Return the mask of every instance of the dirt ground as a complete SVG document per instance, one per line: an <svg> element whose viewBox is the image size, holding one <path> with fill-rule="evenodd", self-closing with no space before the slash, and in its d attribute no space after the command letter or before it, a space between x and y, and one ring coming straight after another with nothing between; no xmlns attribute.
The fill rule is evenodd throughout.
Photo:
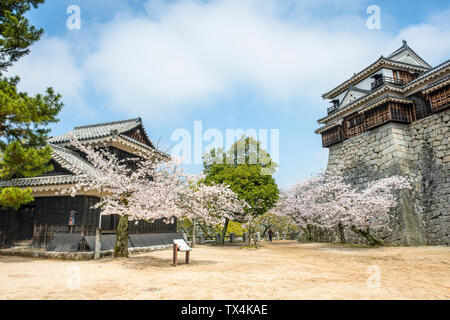
<svg viewBox="0 0 450 320"><path fill-rule="evenodd" d="M198 246L192 250L190 265L184 264L184 252L177 267L171 266L172 251L168 250L135 255L128 259L104 259L97 261L64 261L0 256L0 299L223 299L227 300L240 299L450 299L450 248L441 246L425 247L388 247L376 248L345 246L330 244L300 244L293 241L276 241L272 243L263 243L259 249L243 249L238 245L227 245L223 247Z"/></svg>

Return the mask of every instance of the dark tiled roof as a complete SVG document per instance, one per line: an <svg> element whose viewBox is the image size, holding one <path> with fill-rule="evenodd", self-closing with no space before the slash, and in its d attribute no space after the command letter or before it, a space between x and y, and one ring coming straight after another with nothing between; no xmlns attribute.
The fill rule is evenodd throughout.
<svg viewBox="0 0 450 320"><path fill-rule="evenodd" d="M384 84L371 91L371 92L363 96L357 98L346 105L339 109L334 113L325 116L317 120L318 123L322 123L322 121L334 116L338 113L348 109L362 100L374 95L383 89L385 89L389 87L392 88L396 88L388 83L384 83Z"/></svg>
<svg viewBox="0 0 450 320"><path fill-rule="evenodd" d="M392 100L392 99L396 100L400 100L405 103L412 103L412 100L408 99L398 95L393 95L388 93L388 94L382 96L375 99L359 108L358 111L360 111L368 108L369 107L378 103L385 100Z"/></svg>
<svg viewBox="0 0 450 320"><path fill-rule="evenodd" d="M80 176L94 173L96 170L94 166L86 160L81 157L76 153L66 148L51 144L48 145L52 148L52 159L64 168L71 172L74 175L55 175L41 176L29 178L20 178L0 181L0 187L16 186L19 187L26 187L46 185L50 185L69 184L77 182L81 178Z"/></svg>
<svg viewBox="0 0 450 320"><path fill-rule="evenodd" d="M62 147L55 145L49 144L52 149L53 153L52 158L59 164L64 168L68 170L74 174L92 174L96 172L95 167L89 162L85 159L81 157L75 152L67 148Z"/></svg>
<svg viewBox="0 0 450 320"><path fill-rule="evenodd" d="M375 105L380 102L384 101L388 101L393 99L398 101L399 100L400 100L405 103L412 103L412 101L411 100L398 95L393 95L388 93L373 100L357 109L356 112L358 112L366 109L370 107L371 106ZM326 129L330 128L336 125L338 122L342 120L342 118L338 119L325 125L315 130L315 133L322 132Z"/></svg>
<svg viewBox="0 0 450 320"><path fill-rule="evenodd" d="M419 69L423 71L426 71L432 67L411 49L407 44L405 49L405 45L395 51L386 58L382 56L361 71L355 74L350 78L341 83L337 86L331 90L330 90L322 95L323 98L328 95L335 91L339 88L343 86L347 83L351 82L352 79L361 75L365 73L370 69L379 63L388 62L397 64L402 65L406 67ZM393 59L389 59L402 51L408 49L416 55L420 59L426 64L429 66L427 67L421 66L404 62L392 60Z"/></svg>
<svg viewBox="0 0 450 320"><path fill-rule="evenodd" d="M79 140L86 140L100 138L109 136L115 133L120 134L131 130L137 127L142 125L141 117L133 119L111 122L101 123L92 125L82 126L75 127L74 130L69 132L49 139L49 143L55 144L66 143L70 141L70 134L73 134Z"/></svg>
<svg viewBox="0 0 450 320"><path fill-rule="evenodd" d="M82 177L96 173L97 169L88 161L75 152L59 144L67 144L70 140L69 132L48 140L48 144L52 150L52 159L65 169L69 171L72 175L68 174L56 175L48 175L29 178L22 178L0 181L0 187L16 186L19 187L27 187L49 185L71 184L79 181ZM122 134L143 124L140 118L134 119L83 126L76 127L71 132L80 140L88 140L116 135L125 140L133 144L155 152L166 158L171 158L167 154L139 141Z"/></svg>
<svg viewBox="0 0 450 320"><path fill-rule="evenodd" d="M408 87L429 76L449 66L450 66L450 59L432 68L426 72L421 75L417 78L409 82L404 86L407 87Z"/></svg>
<svg viewBox="0 0 450 320"><path fill-rule="evenodd" d="M9 180L0 180L0 187L9 187L13 186L18 187L28 187L48 185L55 185L70 184L75 183L80 180L80 176L72 175L51 175L47 176L42 176L30 178L20 178Z"/></svg>
<svg viewBox="0 0 450 320"><path fill-rule="evenodd" d="M428 77L429 76L433 75L433 74L442 70L450 66L450 59L432 68L415 79L407 83L400 87L403 90ZM382 88L383 88L390 85L386 83L384 84L368 94L364 96L358 98L346 105L341 109L339 109L339 111L344 110L346 109L376 92ZM333 116L335 114L331 114L326 116L319 119L318 122L320 123L328 118ZM424 90L433 85L437 85L437 83L432 83L425 89ZM445 81L446 80L442 79L438 81L437 82L441 81Z"/></svg>
<svg viewBox="0 0 450 320"><path fill-rule="evenodd" d="M439 85L449 80L450 80L450 75L448 76L447 76L443 78L428 85L424 90L424 91Z"/></svg>

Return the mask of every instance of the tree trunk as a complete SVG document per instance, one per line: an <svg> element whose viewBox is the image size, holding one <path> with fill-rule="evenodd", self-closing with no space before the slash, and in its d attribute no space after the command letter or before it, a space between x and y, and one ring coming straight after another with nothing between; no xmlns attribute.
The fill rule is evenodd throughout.
<svg viewBox="0 0 450 320"><path fill-rule="evenodd" d="M99 228L97 228L96 231L95 245L94 254L94 259L100 259L101 243L101 229Z"/></svg>
<svg viewBox="0 0 450 320"><path fill-rule="evenodd" d="M308 240L309 242L313 242L313 234L312 227L309 225L307 225L307 234Z"/></svg>
<svg viewBox="0 0 450 320"><path fill-rule="evenodd" d="M129 225L128 216L129 215L119 216L119 222L117 227L116 240L114 251L114 257L128 257L128 229Z"/></svg>
<svg viewBox="0 0 450 320"><path fill-rule="evenodd" d="M226 217L224 227L222 231L222 236L220 240L221 244L223 245L225 242L225 237L227 230L229 222L229 219L227 218Z"/></svg>
<svg viewBox="0 0 450 320"><path fill-rule="evenodd" d="M342 224L340 223L339 222L338 226L340 238L340 242L343 244L344 243L346 243L345 233L344 232L344 228Z"/></svg>
<svg viewBox="0 0 450 320"><path fill-rule="evenodd" d="M264 230L261 236L261 237L263 240L269 228L268 227L263 225L265 229Z"/></svg>
<svg viewBox="0 0 450 320"><path fill-rule="evenodd" d="M197 220L193 219L193 225L192 236L192 240L191 247L195 247L196 241L196 221Z"/></svg>
<svg viewBox="0 0 450 320"><path fill-rule="evenodd" d="M354 226L352 226L351 229L354 232L362 236L368 241L370 245L384 245L384 242L380 239L377 238L370 234L370 231L368 227L366 230L362 230L358 229Z"/></svg>

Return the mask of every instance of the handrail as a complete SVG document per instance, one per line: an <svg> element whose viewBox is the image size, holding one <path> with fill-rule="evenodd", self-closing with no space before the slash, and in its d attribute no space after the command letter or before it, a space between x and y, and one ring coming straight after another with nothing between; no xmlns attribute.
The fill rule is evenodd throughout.
<svg viewBox="0 0 450 320"><path fill-rule="evenodd" d="M327 108L327 113L328 115L337 111L338 107L338 105L334 105L332 106Z"/></svg>
<svg viewBox="0 0 450 320"><path fill-rule="evenodd" d="M379 87L384 84L391 84L395 85L400 86L404 85L405 82L401 79L397 79L392 77L384 76L381 77L376 79L371 85L371 89L373 90Z"/></svg>

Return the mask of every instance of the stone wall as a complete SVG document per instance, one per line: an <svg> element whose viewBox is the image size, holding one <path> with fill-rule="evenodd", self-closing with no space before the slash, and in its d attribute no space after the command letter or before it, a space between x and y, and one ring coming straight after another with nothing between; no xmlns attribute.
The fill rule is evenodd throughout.
<svg viewBox="0 0 450 320"><path fill-rule="evenodd" d="M365 187L369 181L394 174L413 173L418 179L412 191L402 192L400 203L393 214L391 231L383 231L378 235L388 243L408 245L431 244L442 244L449 245L450 241L450 115L450 108L410 124L389 123L330 147L329 151L328 170L341 164L344 168L346 179L356 187ZM345 235L350 241L359 243L364 241L348 230Z"/></svg>

